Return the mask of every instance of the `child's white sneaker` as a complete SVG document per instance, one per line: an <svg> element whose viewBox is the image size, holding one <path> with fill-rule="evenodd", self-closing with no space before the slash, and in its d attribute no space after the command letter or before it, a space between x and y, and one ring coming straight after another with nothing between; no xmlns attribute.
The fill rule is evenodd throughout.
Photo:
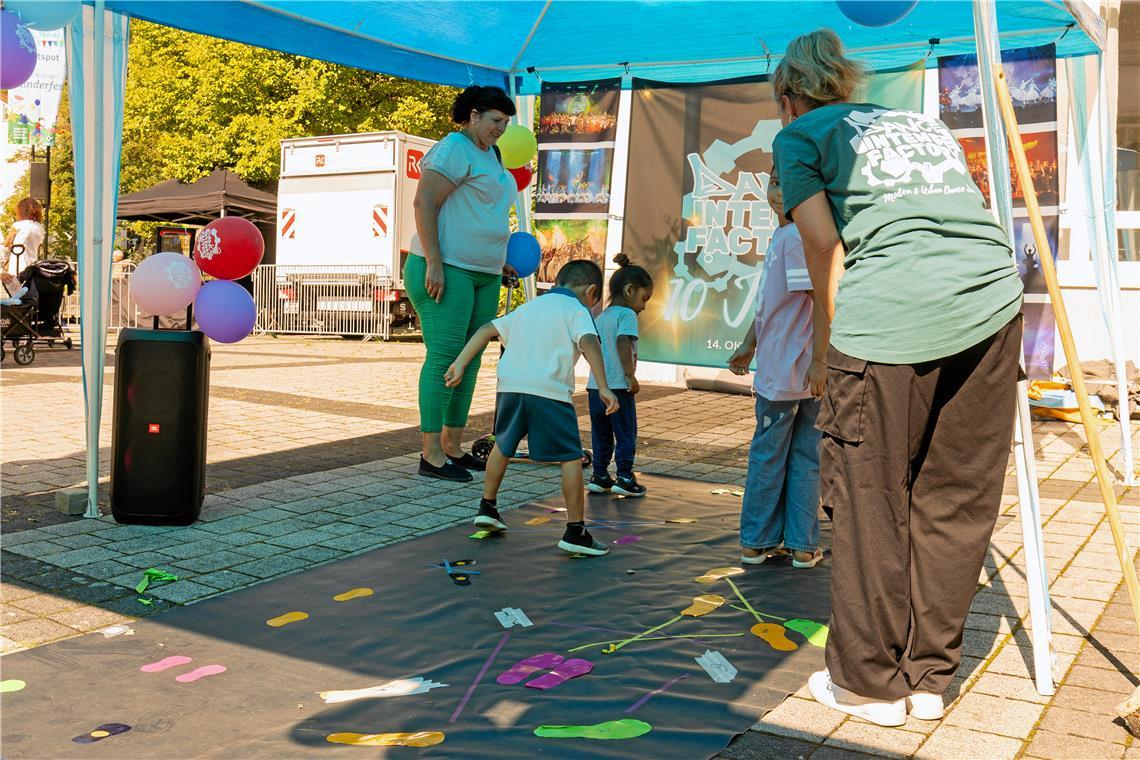
<svg viewBox="0 0 1140 760"><path fill-rule="evenodd" d="M939 694L920 692L914 692L906 700L909 714L916 719L932 721L941 719L944 714L944 707L943 696Z"/></svg>
<svg viewBox="0 0 1140 760"><path fill-rule="evenodd" d="M906 699L901 699L891 702L885 702L859 696L833 683L830 677L829 671L825 669L814 673L809 678L808 685L811 693L817 702L837 710L850 714L881 726L889 727L903 725L906 721Z"/></svg>

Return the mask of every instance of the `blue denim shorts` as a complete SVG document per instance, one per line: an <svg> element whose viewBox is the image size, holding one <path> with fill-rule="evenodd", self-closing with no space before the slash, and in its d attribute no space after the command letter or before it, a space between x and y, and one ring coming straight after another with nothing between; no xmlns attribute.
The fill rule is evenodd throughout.
<svg viewBox="0 0 1140 760"><path fill-rule="evenodd" d="M522 439L527 437L529 449L528 454L531 460L542 462L565 462L582 459L582 450L576 410L572 404L530 394L505 392L497 395L495 434L496 443L502 453L509 458L514 456Z"/></svg>

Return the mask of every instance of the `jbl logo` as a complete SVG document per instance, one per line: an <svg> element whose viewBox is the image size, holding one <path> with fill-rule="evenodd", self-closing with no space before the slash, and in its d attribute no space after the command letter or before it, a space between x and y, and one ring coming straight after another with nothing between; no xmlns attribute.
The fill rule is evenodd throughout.
<svg viewBox="0 0 1140 760"><path fill-rule="evenodd" d="M424 155L422 152L412 149L408 149L406 156L406 174L409 179L420 179L421 175L420 162Z"/></svg>

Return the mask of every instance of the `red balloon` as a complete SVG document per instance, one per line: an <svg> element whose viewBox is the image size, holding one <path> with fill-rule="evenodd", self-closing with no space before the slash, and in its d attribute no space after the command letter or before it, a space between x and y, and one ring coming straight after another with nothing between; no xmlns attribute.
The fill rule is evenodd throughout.
<svg viewBox="0 0 1140 760"><path fill-rule="evenodd" d="M530 165L527 164L520 167L508 169L516 181L517 190L521 191L529 185L533 177L533 172Z"/></svg>
<svg viewBox="0 0 1140 760"><path fill-rule="evenodd" d="M262 234L254 224L240 217L223 217L208 224L197 236L194 252L195 261L202 272L220 280L237 280L250 274L261 262L264 252L264 240Z"/></svg>

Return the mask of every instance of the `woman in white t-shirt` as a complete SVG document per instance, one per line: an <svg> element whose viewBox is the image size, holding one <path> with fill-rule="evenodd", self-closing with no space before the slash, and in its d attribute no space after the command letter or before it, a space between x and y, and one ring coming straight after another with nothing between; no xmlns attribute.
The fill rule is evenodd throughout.
<svg viewBox="0 0 1140 760"><path fill-rule="evenodd" d="M40 250L46 235L43 223L43 208L37 200L29 197L20 200L17 206L17 220L4 238L4 254L3 271L15 275L40 258ZM18 256L11 251L14 245L23 245L23 251Z"/></svg>
<svg viewBox="0 0 1140 760"><path fill-rule="evenodd" d="M513 102L501 88L472 86L460 93L452 107L452 120L463 127L439 141L420 162L422 174L414 201L416 230L404 268L404 283L420 322L427 354L419 377L419 406L423 446L419 475L453 481L471 481L470 469L484 470L485 464L460 448L479 367L478 356L467 368L462 381L452 388L444 386L444 375L472 335L497 314L502 275L507 272L506 251L510 231L508 214L517 194L516 182L503 166L495 145L516 110Z"/></svg>

